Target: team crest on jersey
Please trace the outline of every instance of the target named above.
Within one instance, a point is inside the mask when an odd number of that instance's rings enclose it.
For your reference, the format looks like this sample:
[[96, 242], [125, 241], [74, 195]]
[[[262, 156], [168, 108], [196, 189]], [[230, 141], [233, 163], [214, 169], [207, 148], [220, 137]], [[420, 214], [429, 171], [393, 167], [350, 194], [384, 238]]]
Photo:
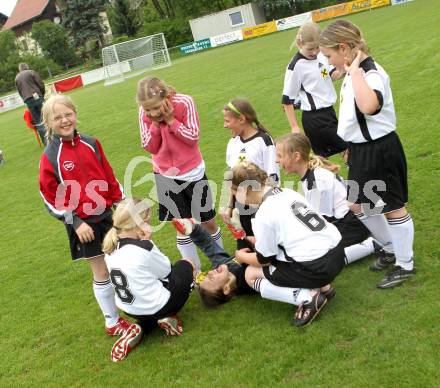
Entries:
[[73, 170], [75, 166], [73, 162], [71, 161], [64, 161], [63, 164], [63, 168], [67, 171], [71, 171]]
[[325, 68], [321, 70], [321, 74], [323, 78], [327, 78], [328, 77], [328, 73], [327, 68], [326, 70]]
[[246, 151], [244, 147], [240, 152], [238, 156], [238, 162], [241, 163], [247, 160], [246, 155]]

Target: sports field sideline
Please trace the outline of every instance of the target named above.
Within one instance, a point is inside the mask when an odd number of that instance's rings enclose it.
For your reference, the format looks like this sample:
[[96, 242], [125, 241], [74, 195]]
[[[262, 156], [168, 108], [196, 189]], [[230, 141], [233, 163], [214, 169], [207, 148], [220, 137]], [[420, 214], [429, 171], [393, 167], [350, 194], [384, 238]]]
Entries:
[[[409, 206], [415, 225], [415, 257], [418, 273], [414, 279], [393, 290], [379, 291], [374, 287], [382, 275], [367, 270], [372, 259], [366, 259], [345, 269], [334, 283], [337, 296], [313, 325], [302, 330], [290, 326], [294, 309], [289, 305], [263, 300], [257, 296], [241, 297], [216, 310], [205, 310], [195, 292], [181, 312], [185, 334], [179, 338], [164, 338], [161, 332], [152, 333], [123, 363], [110, 363], [110, 350], [114, 340], [104, 334], [101, 315], [90, 288], [91, 275], [87, 264], [71, 262], [63, 225], [48, 216], [38, 192], [38, 163], [41, 152], [32, 133], [24, 125], [22, 108], [0, 115], [0, 148], [4, 152], [6, 163], [0, 167], [1, 241], [0, 245], [2, 354], [0, 362], [0, 386], [209, 386], [213, 387], [234, 386], [438, 386], [440, 350], [438, 287], [440, 280], [438, 215], [439, 211], [438, 193], [440, 173], [439, 92], [438, 84], [440, 35], [438, 23], [440, 11], [436, 0], [417, 0], [407, 4], [361, 13], [347, 18], [361, 27], [374, 57], [390, 74], [400, 136], [404, 145], [408, 162], [410, 198]], [[207, 166], [207, 173], [220, 189], [225, 163], [225, 151], [230, 132], [224, 129], [221, 111], [224, 104], [237, 95], [249, 98], [262, 121], [275, 138], [287, 132], [288, 126], [280, 104], [284, 70], [294, 51], [289, 51], [296, 29], [178, 59], [171, 67], [154, 73], [182, 92], [193, 96], [200, 114], [201, 126], [200, 146]], [[100, 140], [119, 180], [123, 182], [127, 165], [134, 157], [146, 155], [140, 146], [135, 96], [137, 78], [109, 87], [97, 84], [69, 93], [79, 108], [79, 130]], [[156, 244], [174, 261], [179, 257], [175, 244], [175, 231], [168, 225], [152, 237]], [[136, 196], [147, 197], [152, 189], [151, 181], [132, 188]], [[136, 168], [132, 184], [152, 170], [145, 162]], [[227, 249], [232, 252], [234, 244], [224, 227], [223, 234]]]

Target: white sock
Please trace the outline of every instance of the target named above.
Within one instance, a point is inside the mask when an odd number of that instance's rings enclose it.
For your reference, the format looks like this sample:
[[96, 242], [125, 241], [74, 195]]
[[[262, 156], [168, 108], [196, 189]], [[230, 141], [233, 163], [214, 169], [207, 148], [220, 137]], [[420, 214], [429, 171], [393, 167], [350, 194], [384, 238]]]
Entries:
[[191, 238], [188, 236], [177, 236], [177, 247], [182, 257], [182, 258], [191, 259], [195, 266], [196, 271], [197, 270], [201, 270], [201, 264], [199, 256], [197, 250], [196, 246], [193, 242]]
[[115, 302], [115, 296], [113, 287], [109, 278], [108, 280], [102, 281], [93, 280], [93, 289], [95, 297], [97, 301], [104, 316], [105, 320], [106, 327], [110, 327], [117, 323], [119, 318], [119, 314]]
[[356, 215], [358, 218], [370, 231], [375, 240], [376, 240], [382, 245], [384, 250], [389, 253], [394, 253], [391, 236], [390, 229], [386, 217], [382, 214], [377, 215], [373, 216], [367, 216], [363, 213], [357, 213]]
[[373, 239], [374, 238], [370, 237], [360, 243], [349, 246], [344, 249], [345, 255], [345, 261], [347, 265], [365, 257], [375, 252], [374, 251]]
[[255, 280], [253, 288], [260, 293], [262, 298], [286, 303], [295, 305], [299, 305], [303, 303], [308, 303], [312, 300], [311, 291], [310, 289], [298, 288], [294, 288], [280, 287], [273, 284], [268, 280], [263, 278], [259, 278]]
[[396, 260], [396, 266], [399, 266], [406, 270], [412, 270], [414, 266], [413, 257], [414, 224], [409, 213], [405, 216], [400, 218], [394, 218], [388, 219]]
[[213, 234], [211, 236], [212, 238], [217, 244], [219, 246], [222, 248], [224, 248], [223, 242], [222, 239], [221, 231], [220, 226], [217, 231]]

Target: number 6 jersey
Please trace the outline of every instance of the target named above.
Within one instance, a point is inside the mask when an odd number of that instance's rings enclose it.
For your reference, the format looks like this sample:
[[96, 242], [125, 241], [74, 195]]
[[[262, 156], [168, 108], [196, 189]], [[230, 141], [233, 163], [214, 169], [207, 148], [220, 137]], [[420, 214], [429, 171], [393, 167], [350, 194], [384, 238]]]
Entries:
[[170, 297], [170, 293], [164, 286], [164, 282], [167, 282], [167, 278], [171, 271], [171, 267], [170, 260], [149, 240], [138, 240], [127, 238], [121, 238], [118, 243], [117, 249], [109, 255], [104, 256], [110, 274], [110, 278], [115, 290], [115, 298], [117, 307], [127, 313], [135, 315], [152, 315], [161, 309], [168, 301]]
[[314, 211], [308, 201], [300, 194], [292, 190], [275, 188], [266, 193], [262, 203], [252, 221], [252, 227], [256, 240], [256, 248], [258, 261], [262, 264], [270, 263], [274, 260], [283, 261], [308, 262], [319, 258], [326, 254], [329, 250], [337, 246], [341, 239], [341, 235], [335, 226], [329, 223], [320, 215]]

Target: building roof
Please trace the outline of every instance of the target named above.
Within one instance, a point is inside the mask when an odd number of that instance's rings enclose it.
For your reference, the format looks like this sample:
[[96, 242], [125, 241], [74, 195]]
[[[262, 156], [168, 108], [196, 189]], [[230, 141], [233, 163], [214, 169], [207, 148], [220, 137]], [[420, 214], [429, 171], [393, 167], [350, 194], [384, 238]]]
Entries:
[[2, 31], [16, 27], [25, 23], [41, 15], [51, 0], [18, 0], [15, 7], [12, 12], [2, 29]]

